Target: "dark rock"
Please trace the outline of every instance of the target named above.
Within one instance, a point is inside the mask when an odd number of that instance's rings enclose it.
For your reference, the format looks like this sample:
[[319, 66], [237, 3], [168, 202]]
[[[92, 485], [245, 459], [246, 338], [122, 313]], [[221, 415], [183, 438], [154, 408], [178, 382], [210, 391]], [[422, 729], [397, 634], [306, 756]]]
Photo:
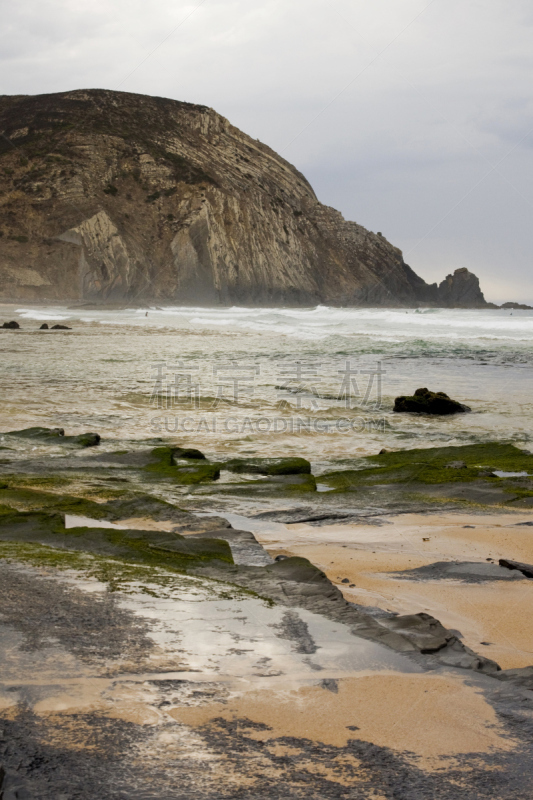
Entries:
[[487, 469], [483, 469], [485, 470], [481, 470], [478, 474], [478, 477], [495, 478], [497, 477], [492, 470]]
[[71, 330], [71, 328], [67, 326], [59, 324], [58, 324], [51, 326], [51, 330]]
[[420, 388], [415, 391], [414, 396], [400, 396], [395, 399], [394, 412], [426, 413], [437, 415], [447, 415], [457, 413], [463, 413], [472, 410], [467, 406], [451, 399], [448, 395], [442, 392], [433, 392], [425, 388]]
[[48, 324], [47, 323], [44, 323], [40, 326], [40, 330], [48, 330], [49, 328]]
[[11, 321], [9, 322], [4, 322], [2, 326], [2, 328], [7, 329], [19, 329], [20, 327], [19, 323], [15, 321]]
[[497, 673], [501, 669], [496, 662], [479, 656], [460, 642], [454, 632], [446, 629], [437, 619], [425, 613], [414, 614], [380, 619], [380, 624], [399, 634], [408, 641], [422, 654], [430, 654], [437, 653], [440, 663], [450, 666], [473, 670], [490, 674]]
[[453, 275], [448, 275], [444, 281], [438, 286], [438, 299], [443, 306], [450, 307], [462, 307], [466, 308], [485, 307], [487, 304], [479, 284], [479, 279], [466, 268], [456, 269]]
[[383, 448], [379, 451], [379, 455], [382, 455], [387, 453], [388, 451], [384, 448]]
[[495, 563], [479, 562], [460, 562], [437, 562], [409, 570], [393, 573], [397, 578], [420, 580], [445, 580], [449, 579], [473, 584], [485, 582], [502, 581], [509, 581], [520, 579], [519, 574], [510, 572]]
[[516, 570], [520, 572], [525, 576], [529, 578], [533, 578], [533, 566], [525, 563], [504, 559], [499, 559], [499, 565], [506, 568], [510, 570]]
[[6, 435], [11, 435], [26, 438], [42, 438], [46, 439], [51, 437], [55, 438], [64, 436], [64, 429], [60, 428], [53, 428], [37, 427], [31, 427], [31, 428], [8, 432]]
[[311, 465], [306, 459], [295, 457], [288, 458], [266, 458], [244, 459], [232, 459], [225, 464], [225, 468], [230, 471], [235, 473], [250, 474], [258, 474], [272, 476], [288, 475], [311, 474]]
[[274, 560], [277, 562], [283, 561], [284, 560], [288, 558], [288, 556], [284, 555], [277, 555]]
[[171, 457], [174, 464], [176, 460], [183, 459], [206, 460], [205, 455], [198, 450], [193, 448], [177, 448], [173, 448]]
[[342, 579], [341, 583], [346, 584], [350, 583], [349, 582], [349, 579], [345, 578], [343, 579]]
[[521, 304], [516, 302], [507, 302], [501, 305], [501, 309], [522, 310], [532, 310], [533, 307], [525, 304]]
[[39, 439], [46, 443], [68, 445], [75, 445], [83, 447], [90, 447], [98, 445], [101, 439], [100, 434], [89, 432], [74, 436], [66, 436], [63, 428], [34, 427], [17, 431], [10, 431], [5, 435], [16, 436], [31, 439]]
[[527, 667], [503, 670], [499, 672], [494, 676], [499, 680], [512, 683], [513, 684], [533, 691], [533, 666], [527, 666]]
[[72, 443], [77, 444], [83, 447], [91, 447], [96, 446], [100, 444], [101, 438], [99, 434], [91, 432], [72, 437], [64, 437], [72, 442]]

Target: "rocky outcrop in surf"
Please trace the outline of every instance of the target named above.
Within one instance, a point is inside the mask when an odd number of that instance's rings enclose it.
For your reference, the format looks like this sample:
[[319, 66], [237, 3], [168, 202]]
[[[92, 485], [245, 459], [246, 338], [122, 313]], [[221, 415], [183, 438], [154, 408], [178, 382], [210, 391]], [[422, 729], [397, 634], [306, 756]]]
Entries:
[[61, 302], [205, 304], [377, 306], [484, 306], [476, 277], [461, 269], [441, 284], [428, 285], [404, 262], [402, 253], [382, 236], [345, 219], [337, 210], [320, 204], [308, 182], [295, 168], [267, 146], [247, 136], [210, 108], [166, 99], [104, 90], [84, 90], [37, 96], [4, 96], [0, 98], [0, 159], [4, 177], [0, 203], [0, 299]]

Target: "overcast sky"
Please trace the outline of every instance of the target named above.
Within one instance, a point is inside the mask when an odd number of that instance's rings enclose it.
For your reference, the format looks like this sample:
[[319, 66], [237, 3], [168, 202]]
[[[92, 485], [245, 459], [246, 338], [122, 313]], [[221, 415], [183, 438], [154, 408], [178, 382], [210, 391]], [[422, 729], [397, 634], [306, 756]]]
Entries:
[[306, 174], [321, 201], [342, 210], [344, 216], [383, 234], [403, 250], [405, 259], [426, 281], [442, 280], [447, 273], [464, 265], [479, 275], [487, 300], [533, 302], [533, 157], [533, 0], [190, 0], [3, 0], [0, 40], [0, 93], [32, 94], [80, 88], [106, 88], [151, 94], [210, 105], [247, 133], [273, 147]]

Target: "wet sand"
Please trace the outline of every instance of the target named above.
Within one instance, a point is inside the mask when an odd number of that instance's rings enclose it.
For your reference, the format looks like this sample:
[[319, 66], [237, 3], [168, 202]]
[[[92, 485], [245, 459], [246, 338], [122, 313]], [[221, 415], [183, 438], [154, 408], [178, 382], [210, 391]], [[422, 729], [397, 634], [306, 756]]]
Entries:
[[340, 680], [331, 692], [320, 686], [304, 686], [292, 691], [266, 692], [251, 691], [229, 700], [227, 704], [211, 704], [193, 708], [178, 707], [168, 711], [173, 718], [189, 725], [199, 726], [214, 719], [246, 719], [268, 726], [268, 730], [259, 730], [251, 736], [262, 741], [285, 737], [305, 737], [324, 744], [342, 747], [355, 738], [400, 751], [409, 751], [424, 759], [475, 752], [488, 752], [493, 749], [509, 749], [513, 742], [502, 737], [502, 731], [494, 712], [478, 691], [453, 675], [404, 675], [380, 673]]
[[476, 585], [456, 580], [405, 580], [390, 573], [426, 566], [438, 561], [467, 561], [485, 563], [491, 557], [497, 564], [499, 557], [533, 563], [533, 528], [516, 524], [533, 519], [531, 512], [515, 513], [408, 515], [385, 518], [383, 525], [336, 525], [316, 527], [303, 524], [286, 526], [287, 534], [261, 533], [256, 535], [273, 555], [280, 553], [303, 556], [321, 568], [343, 592], [347, 600], [366, 606], [373, 606], [403, 614], [425, 612], [437, 617], [445, 627], [460, 631], [464, 643], [479, 653], [497, 661], [503, 669], [533, 665], [533, 630], [527, 621], [533, 616], [533, 581], [527, 578], [510, 581], [487, 581]]

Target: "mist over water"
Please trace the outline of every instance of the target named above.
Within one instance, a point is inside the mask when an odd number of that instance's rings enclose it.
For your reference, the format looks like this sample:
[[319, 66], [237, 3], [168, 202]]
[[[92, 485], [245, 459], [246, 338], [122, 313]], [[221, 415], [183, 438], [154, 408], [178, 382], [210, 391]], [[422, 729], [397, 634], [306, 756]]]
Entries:
[[[2, 319], [18, 319], [22, 330], [0, 332], [3, 376], [2, 431], [37, 425], [63, 427], [72, 433], [93, 429], [102, 435], [105, 447], [117, 447], [116, 438], [167, 438], [199, 447], [212, 456], [242, 453], [266, 456], [296, 454], [308, 457], [317, 465], [339, 458], [355, 458], [387, 448], [394, 449], [509, 439], [526, 448], [533, 437], [533, 312], [501, 310], [382, 309], [188, 308], [92, 310], [86, 308], [3, 306]], [[445, 418], [393, 414], [394, 396], [411, 393], [421, 386], [446, 393], [472, 407], [474, 413]], [[68, 324], [72, 331], [38, 331], [42, 322]]]

